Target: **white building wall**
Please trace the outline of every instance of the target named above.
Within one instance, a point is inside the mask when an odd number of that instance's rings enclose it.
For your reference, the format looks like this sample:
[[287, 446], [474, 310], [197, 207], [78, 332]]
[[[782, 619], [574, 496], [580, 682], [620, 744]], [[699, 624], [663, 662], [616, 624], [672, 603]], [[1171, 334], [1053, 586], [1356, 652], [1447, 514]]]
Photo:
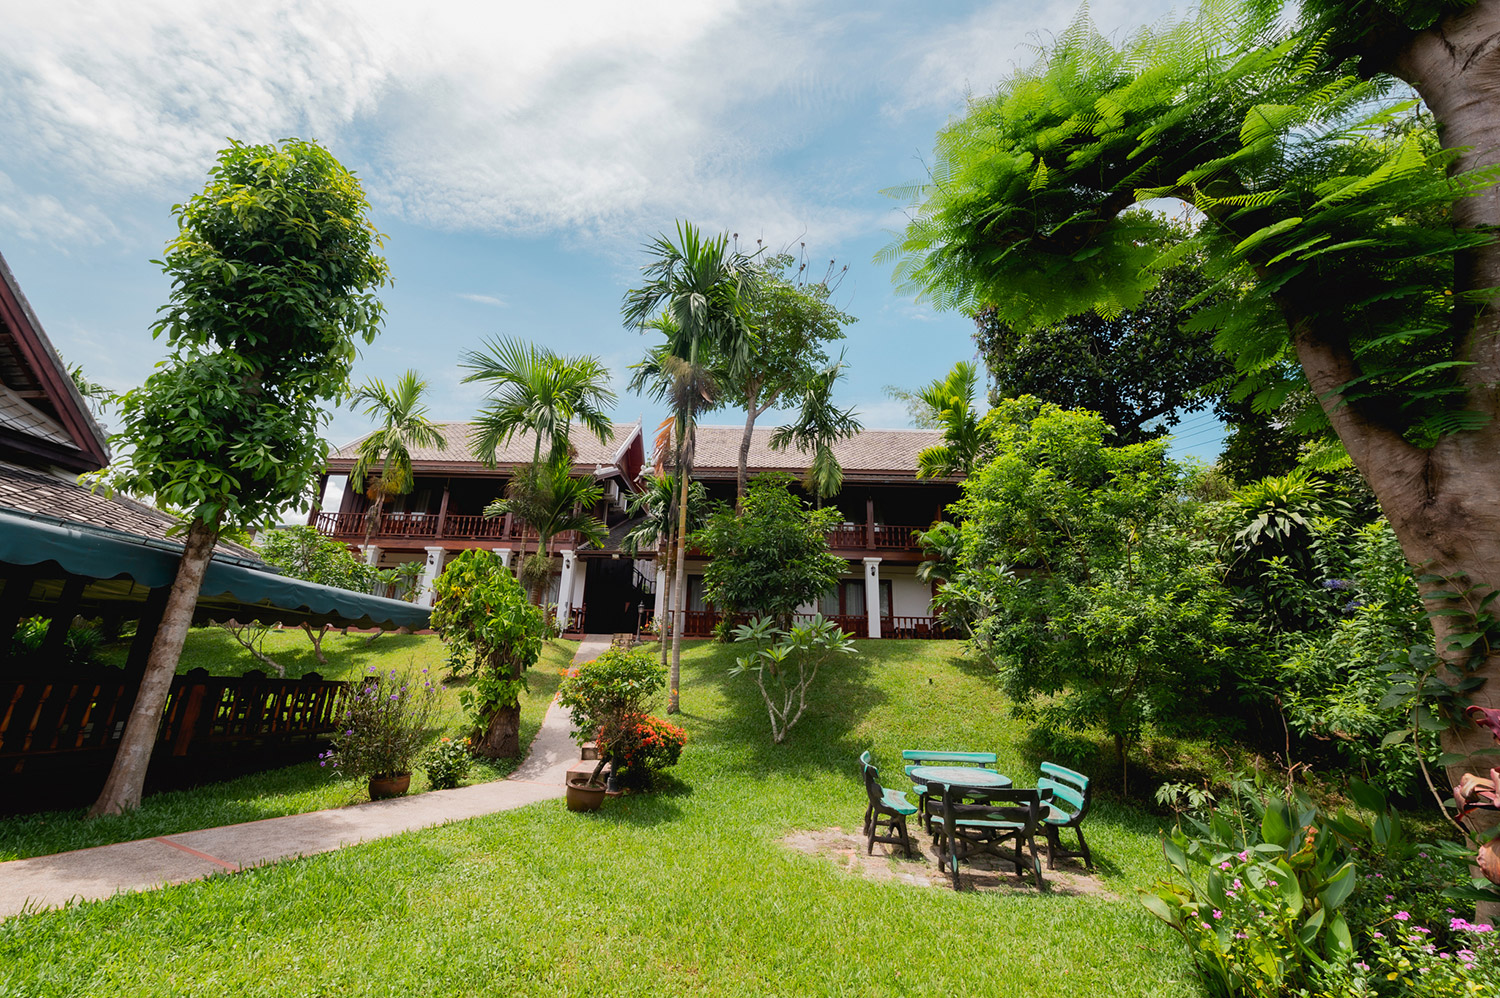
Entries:
[[893, 570], [884, 576], [891, 580], [892, 616], [931, 617], [931, 590], [930, 585], [917, 580], [913, 574], [900, 574], [900, 570]]

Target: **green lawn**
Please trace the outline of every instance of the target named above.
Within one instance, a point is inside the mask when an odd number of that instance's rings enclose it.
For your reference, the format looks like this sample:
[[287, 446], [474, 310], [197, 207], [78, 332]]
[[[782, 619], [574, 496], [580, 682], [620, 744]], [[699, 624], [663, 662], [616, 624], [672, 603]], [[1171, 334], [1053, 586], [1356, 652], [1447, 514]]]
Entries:
[[[347, 805], [368, 799], [364, 781], [340, 780], [335, 772], [308, 762], [191, 789], [152, 794], [135, 813], [85, 821], [82, 809], [0, 818], [0, 861]], [[265, 650], [287, 667], [289, 677], [320, 670], [326, 679], [354, 680], [371, 668], [419, 671], [428, 667], [434, 675], [446, 675], [446, 650], [435, 636], [385, 635], [369, 644], [364, 636], [330, 635], [323, 643], [330, 664], [321, 667], [313, 657], [310, 643], [300, 630], [268, 634]], [[558, 686], [561, 670], [568, 667], [578, 643], [554, 640], [545, 646], [541, 661], [528, 674], [528, 690], [522, 702], [521, 739], [524, 746], [533, 739]], [[239, 675], [258, 664], [225, 633], [212, 627], [190, 632], [179, 672], [202, 666], [214, 674]], [[457, 695], [465, 682], [444, 685], [437, 733], [464, 734], [467, 729]], [[517, 759], [477, 763], [465, 784], [503, 778], [516, 768]], [[413, 774], [412, 793], [428, 789], [427, 776], [420, 768]]]
[[1067, 992], [1129, 996], [1197, 995], [1178, 943], [1137, 904], [1133, 891], [1161, 873], [1155, 817], [1106, 798], [1089, 820], [1106, 896], [969, 893], [857, 878], [827, 859], [790, 851], [780, 841], [794, 829], [857, 828], [864, 806], [855, 757], [869, 747], [899, 786], [899, 749], [914, 746], [993, 749], [1020, 785], [1037, 775], [1030, 741], [981, 672], [954, 660], [951, 643], [861, 642], [862, 657], [825, 671], [808, 713], [784, 745], [772, 747], [759, 699], [747, 678], [728, 678], [729, 650], [699, 643], [685, 654], [682, 692], [689, 746], [659, 793], [613, 799], [596, 815], [569, 814], [559, 800], [240, 874], [0, 922], [0, 994], [367, 995], [1025, 995]]

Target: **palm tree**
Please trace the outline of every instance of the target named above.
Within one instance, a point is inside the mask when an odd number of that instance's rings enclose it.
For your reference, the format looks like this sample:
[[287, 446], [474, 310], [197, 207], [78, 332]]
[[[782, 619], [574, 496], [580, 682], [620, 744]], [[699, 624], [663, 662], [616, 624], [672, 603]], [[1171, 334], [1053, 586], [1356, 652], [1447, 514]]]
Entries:
[[484, 516], [493, 517], [510, 513], [530, 524], [538, 533], [538, 551], [532, 558], [522, 558], [517, 577], [527, 588], [533, 603], [541, 605], [553, 566], [548, 547], [553, 538], [568, 531], [575, 531], [587, 542], [602, 546], [606, 539], [606, 527], [589, 512], [603, 500], [603, 488], [596, 481], [572, 477], [570, 456], [534, 463], [520, 467], [507, 484], [505, 498], [493, 501], [484, 508]]
[[711, 367], [716, 365], [732, 374], [744, 370], [753, 355], [755, 336], [746, 319], [745, 293], [753, 274], [752, 259], [731, 248], [726, 233], [707, 239], [696, 227], [679, 221], [675, 243], [663, 233], [646, 245], [652, 261], [643, 269], [644, 283], [626, 294], [621, 311], [625, 324], [643, 331], [653, 329], [663, 333], [667, 341], [647, 359], [657, 372], [644, 381], [655, 393], [671, 401], [677, 449], [674, 471], [679, 479], [676, 539], [676, 584], [673, 595], [673, 631], [668, 713], [679, 710], [679, 686], [686, 548], [687, 490], [691, 477], [697, 413], [716, 404]]
[[[676, 479], [672, 474], [657, 473], [647, 478], [642, 489], [631, 496], [627, 506], [628, 516], [642, 517], [642, 521], [625, 534], [621, 542], [622, 551], [633, 557], [643, 548], [655, 548], [655, 560], [659, 569], [666, 568], [665, 593], [671, 597], [674, 575], [670, 555], [674, 530], [674, 513], [677, 500]], [[702, 483], [693, 482], [689, 484], [687, 515], [690, 530], [701, 526], [707, 515], [708, 495]], [[661, 644], [664, 661], [667, 644], [664, 639]]]
[[853, 409], [839, 409], [831, 403], [834, 384], [843, 376], [842, 359], [812, 376], [803, 388], [797, 419], [791, 424], [777, 428], [768, 442], [773, 449], [782, 450], [792, 447], [811, 456], [805, 484], [812, 494], [817, 507], [840, 491], [843, 477], [842, 468], [833, 451], [833, 443], [854, 436], [863, 429]]
[[536, 434], [533, 463], [541, 461], [544, 438], [547, 444], [549, 461], [570, 454], [569, 433], [575, 420], [602, 442], [607, 442], [613, 429], [606, 412], [618, 399], [609, 386], [609, 370], [594, 356], [563, 357], [544, 347], [511, 339], [486, 340], [483, 350], [466, 351], [461, 366], [472, 371], [463, 382], [489, 382], [488, 403], [474, 422], [478, 432], [473, 445], [477, 458], [493, 466], [499, 447], [524, 430]]
[[407, 370], [392, 388], [376, 377], [356, 389], [351, 401], [352, 408], [364, 406], [363, 413], [378, 420], [379, 427], [359, 442], [349, 480], [353, 488], [364, 491], [372, 468], [379, 466], [378, 485], [370, 490], [372, 502], [363, 543], [367, 548], [387, 497], [405, 494], [413, 485], [410, 449], [417, 447], [446, 447], [446, 441], [437, 427], [427, 416], [427, 408], [422, 399], [428, 384], [413, 370]]
[[[491, 467], [497, 462], [499, 447], [521, 432], [530, 430], [535, 436], [530, 482], [541, 481], [542, 441], [547, 441], [546, 463], [571, 466], [570, 431], [575, 420], [602, 442], [608, 442], [613, 426], [605, 411], [618, 400], [609, 386], [609, 370], [594, 356], [564, 357], [546, 348], [512, 339], [495, 339], [484, 342], [485, 349], [467, 351], [460, 365], [472, 371], [463, 382], [489, 382], [487, 404], [474, 422], [477, 432], [471, 443], [477, 458]], [[541, 533], [541, 527], [516, 507], [515, 515]], [[526, 543], [523, 533], [520, 552], [522, 570], [526, 569]], [[510, 485], [520, 483], [528, 474], [519, 468]], [[545, 551], [546, 539], [539, 538], [538, 555]], [[544, 558], [550, 572], [550, 558]]]
[[980, 417], [972, 407], [978, 380], [977, 367], [971, 362], [958, 362], [946, 378], [938, 379], [918, 390], [916, 397], [928, 408], [944, 435], [944, 443], [924, 449], [918, 456], [917, 477], [940, 477], [970, 473], [979, 459], [985, 440], [980, 427]]

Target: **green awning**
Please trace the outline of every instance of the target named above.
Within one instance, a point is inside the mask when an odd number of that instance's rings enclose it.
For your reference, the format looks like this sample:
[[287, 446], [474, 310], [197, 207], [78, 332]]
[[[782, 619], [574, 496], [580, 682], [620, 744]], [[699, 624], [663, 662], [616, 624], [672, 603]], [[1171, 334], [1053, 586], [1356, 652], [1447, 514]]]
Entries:
[[[181, 545], [106, 528], [0, 508], [0, 566], [42, 566], [53, 562], [66, 574], [93, 580], [84, 592], [83, 607], [97, 610], [144, 601], [150, 589], [171, 586], [181, 555]], [[421, 629], [429, 626], [430, 610], [406, 602], [311, 583], [277, 574], [262, 564], [217, 553], [207, 569], [197, 608], [198, 619], [275, 623]], [[43, 579], [41, 599], [46, 600], [47, 582]], [[61, 590], [61, 579], [49, 588]]]

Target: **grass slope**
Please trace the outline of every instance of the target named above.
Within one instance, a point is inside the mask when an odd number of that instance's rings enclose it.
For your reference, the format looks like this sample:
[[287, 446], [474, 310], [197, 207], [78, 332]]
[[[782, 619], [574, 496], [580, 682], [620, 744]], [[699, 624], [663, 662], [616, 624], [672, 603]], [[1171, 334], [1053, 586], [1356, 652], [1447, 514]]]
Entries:
[[[0, 861], [342, 806], [368, 799], [364, 782], [342, 779], [313, 761], [193, 788], [149, 795], [135, 813], [84, 820], [83, 809], [40, 813], [0, 818]], [[313, 657], [310, 643], [299, 630], [268, 634], [266, 650], [286, 666], [291, 677], [318, 670], [328, 679], [353, 680], [373, 669], [419, 672], [428, 667], [434, 675], [445, 675], [446, 651], [436, 636], [386, 635], [368, 645], [364, 636], [330, 635], [323, 643], [330, 664], [321, 667]], [[522, 700], [521, 743], [529, 746], [557, 689], [562, 669], [569, 667], [577, 642], [553, 641], [545, 645], [542, 658], [528, 674], [528, 690]], [[191, 631], [179, 671], [202, 667], [218, 675], [239, 675], [258, 665], [220, 629], [206, 628]], [[466, 734], [466, 722], [457, 698], [463, 682], [444, 686], [437, 733]], [[465, 785], [502, 778], [515, 769], [518, 759], [476, 763]], [[413, 775], [412, 792], [422, 792], [429, 786], [421, 767]]]
[[699, 643], [684, 656], [683, 701], [690, 744], [657, 793], [610, 800], [597, 815], [570, 814], [559, 800], [239, 874], [0, 922], [0, 994], [267, 995], [830, 995], [1019, 995], [1067, 993], [1151, 996], [1197, 995], [1178, 945], [1132, 898], [1161, 869], [1153, 817], [1105, 800], [1090, 818], [1091, 841], [1112, 897], [968, 893], [859, 879], [822, 858], [795, 853], [779, 843], [790, 830], [859, 826], [864, 803], [854, 759], [866, 747], [894, 774], [902, 747], [993, 749], [1020, 785], [1037, 775], [1026, 735], [984, 676], [954, 660], [950, 643], [861, 642], [862, 656], [825, 671], [808, 713], [782, 746], [771, 746], [762, 706], [748, 677], [729, 678], [730, 651]]

